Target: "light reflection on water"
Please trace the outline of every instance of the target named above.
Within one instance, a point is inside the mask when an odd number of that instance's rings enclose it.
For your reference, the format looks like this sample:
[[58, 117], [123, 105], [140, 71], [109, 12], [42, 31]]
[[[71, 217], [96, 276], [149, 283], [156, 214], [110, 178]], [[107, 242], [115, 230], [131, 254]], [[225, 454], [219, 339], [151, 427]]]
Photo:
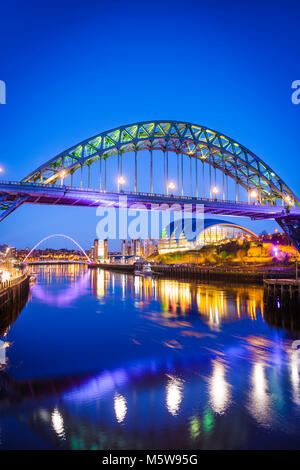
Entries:
[[176, 377], [171, 375], [168, 375], [168, 382], [166, 388], [166, 403], [168, 411], [173, 415], [179, 414], [178, 413], [183, 396], [183, 381]]
[[2, 394], [0, 398], [2, 438], [1, 448], [71, 448], [75, 449], [178, 448], [297, 448], [300, 428], [299, 352], [291, 349], [291, 341], [298, 335], [273, 326], [275, 316], [264, 311], [263, 289], [259, 286], [229, 286], [140, 277], [99, 270], [89, 270], [79, 265], [59, 266], [36, 268], [39, 280], [32, 288], [32, 297], [21, 314], [14, 314], [11, 327], [6, 317], [1, 331], [5, 332], [5, 353], [1, 360], [6, 366], [0, 377]]
[[115, 393], [114, 398], [114, 407], [116, 418], [118, 422], [119, 423], [123, 422], [125, 418], [127, 410], [126, 399], [121, 395], [117, 393]]
[[212, 367], [213, 368], [211, 378], [210, 376], [209, 383], [210, 403], [212, 408], [215, 413], [221, 414], [225, 413], [226, 410], [230, 403], [230, 386], [226, 380], [225, 375], [225, 366], [220, 360], [214, 360]]

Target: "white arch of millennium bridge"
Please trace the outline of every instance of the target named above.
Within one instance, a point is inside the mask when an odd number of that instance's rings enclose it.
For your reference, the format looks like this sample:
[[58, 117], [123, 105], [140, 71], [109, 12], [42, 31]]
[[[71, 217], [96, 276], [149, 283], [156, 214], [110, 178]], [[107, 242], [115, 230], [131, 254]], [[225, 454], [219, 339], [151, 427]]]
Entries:
[[45, 241], [52, 238], [59, 237], [67, 239], [73, 242], [80, 250], [85, 256], [89, 263], [91, 261], [89, 257], [85, 251], [74, 239], [69, 236], [62, 234], [54, 234], [46, 237], [45, 237], [36, 244], [30, 251], [23, 261], [23, 263], [25, 263], [27, 259], [38, 246], [39, 246]]

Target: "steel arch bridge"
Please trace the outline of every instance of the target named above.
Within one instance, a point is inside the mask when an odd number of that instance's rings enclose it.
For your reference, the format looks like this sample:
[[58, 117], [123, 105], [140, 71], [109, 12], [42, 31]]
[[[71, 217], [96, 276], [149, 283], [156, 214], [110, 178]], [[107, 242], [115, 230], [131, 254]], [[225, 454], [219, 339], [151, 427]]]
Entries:
[[[162, 150], [165, 158], [166, 182], [166, 192], [168, 192], [167, 169], [167, 152], [173, 152], [178, 155], [185, 155], [197, 161], [207, 163], [212, 167], [221, 171], [230, 177], [247, 190], [257, 189], [260, 201], [273, 203], [279, 200], [300, 203], [297, 197], [278, 175], [264, 162], [242, 145], [218, 132], [205, 127], [185, 122], [163, 121], [148, 121], [120, 127], [100, 134], [78, 144], [63, 152], [38, 168], [21, 181], [26, 182], [38, 182], [46, 184], [52, 184], [85, 167], [89, 169], [94, 162], [103, 160], [104, 164], [110, 157], [117, 155], [118, 161], [118, 176], [122, 175], [122, 157], [125, 153], [146, 150], [151, 153], [156, 150]], [[150, 193], [153, 193], [153, 174], [152, 159], [150, 159]], [[135, 170], [135, 190], [137, 186], [137, 174]], [[178, 177], [178, 190], [181, 185]]]
[[[291, 237], [299, 250], [300, 247], [300, 200], [274, 170], [247, 148], [224, 134], [200, 125], [187, 122], [161, 120], [141, 122], [123, 126], [104, 132], [81, 142], [61, 153], [39, 167], [17, 183], [4, 182], [0, 183], [0, 221], [24, 203], [64, 204], [69, 205], [117, 205], [117, 196], [126, 193], [132, 202], [167, 202], [171, 197], [179, 203], [192, 202], [204, 204], [206, 212], [219, 214], [248, 216], [254, 218], [275, 218]], [[128, 175], [124, 169], [130, 152], [134, 157], [130, 165], [130, 172], [133, 173], [131, 191], [123, 191]], [[154, 154], [160, 151], [157, 163], [162, 182], [158, 190], [157, 176], [153, 171], [155, 161]], [[138, 176], [138, 170], [143, 171], [142, 192], [138, 187], [142, 182]]]

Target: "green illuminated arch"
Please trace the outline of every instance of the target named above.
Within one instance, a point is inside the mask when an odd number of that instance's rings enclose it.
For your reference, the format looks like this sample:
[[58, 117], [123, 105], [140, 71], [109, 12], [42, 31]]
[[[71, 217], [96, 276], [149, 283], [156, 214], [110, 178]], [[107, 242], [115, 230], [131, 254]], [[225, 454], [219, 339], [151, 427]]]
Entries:
[[90, 166], [101, 158], [105, 160], [117, 154], [122, 155], [128, 152], [136, 152], [144, 150], [156, 150], [167, 151], [184, 154], [213, 166], [232, 178], [248, 191], [254, 189], [259, 192], [261, 201], [277, 204], [278, 199], [290, 203], [300, 205], [300, 201], [286, 184], [266, 163], [245, 147], [237, 142], [221, 133], [203, 126], [186, 122], [164, 120], [141, 122], [123, 126], [104, 132], [81, 142], [56, 156], [25, 177], [22, 181], [27, 182], [41, 182], [45, 184], [53, 184], [62, 177], [62, 172], [66, 176], [75, 172], [85, 166]]

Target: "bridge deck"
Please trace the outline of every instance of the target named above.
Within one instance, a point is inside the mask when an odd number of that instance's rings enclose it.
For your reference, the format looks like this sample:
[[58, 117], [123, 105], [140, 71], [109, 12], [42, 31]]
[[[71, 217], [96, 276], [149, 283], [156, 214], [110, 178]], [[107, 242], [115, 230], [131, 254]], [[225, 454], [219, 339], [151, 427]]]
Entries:
[[[76, 188], [65, 186], [47, 185], [32, 183], [2, 181], [0, 184], [0, 203], [8, 202], [22, 199], [22, 203], [74, 206], [96, 207], [100, 206], [107, 207], [121, 207], [125, 200], [119, 196], [126, 196], [128, 207], [130, 207], [134, 204], [141, 204], [148, 209], [159, 209], [154, 205], [161, 205], [160, 210], [169, 209], [170, 205], [177, 204], [182, 207], [186, 204], [203, 205], [204, 213], [249, 217], [253, 219], [261, 219], [282, 217], [286, 215], [291, 215], [300, 216], [300, 208], [292, 207], [287, 212], [287, 207], [257, 203], [249, 204], [242, 202], [228, 201], [204, 198], [199, 198], [186, 196], [155, 194], [143, 192], [131, 192], [127, 191], [117, 192], [107, 192], [94, 189]], [[167, 207], [162, 207], [164, 203]]]

